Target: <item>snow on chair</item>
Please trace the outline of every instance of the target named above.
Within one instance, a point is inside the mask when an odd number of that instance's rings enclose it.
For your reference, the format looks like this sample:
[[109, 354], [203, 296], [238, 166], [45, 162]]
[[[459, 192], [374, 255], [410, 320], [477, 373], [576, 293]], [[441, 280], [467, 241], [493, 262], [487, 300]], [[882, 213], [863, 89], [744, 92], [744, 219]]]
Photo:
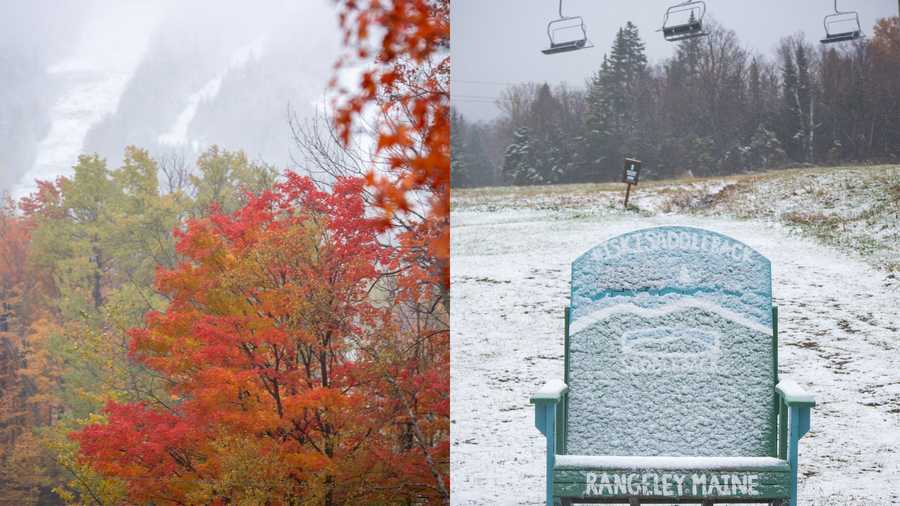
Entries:
[[551, 380], [532, 397], [537, 427], [547, 440], [546, 505], [607, 502], [703, 502], [749, 502], [797, 505], [798, 442], [810, 428], [810, 410], [815, 404], [814, 397], [789, 380], [778, 382], [777, 308], [772, 305], [770, 261], [745, 244], [718, 233], [687, 227], [658, 227], [625, 234], [594, 247], [572, 263], [571, 300], [565, 312], [564, 380]]

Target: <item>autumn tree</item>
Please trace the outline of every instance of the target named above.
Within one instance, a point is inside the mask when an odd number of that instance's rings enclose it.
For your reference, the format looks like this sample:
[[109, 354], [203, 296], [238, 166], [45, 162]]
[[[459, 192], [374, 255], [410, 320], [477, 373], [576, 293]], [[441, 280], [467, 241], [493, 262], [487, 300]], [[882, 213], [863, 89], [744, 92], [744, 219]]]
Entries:
[[28, 490], [23, 481], [8, 471], [13, 468], [14, 452], [23, 435], [28, 432], [28, 415], [23, 396], [20, 370], [23, 364], [22, 348], [23, 328], [22, 312], [26, 287], [25, 271], [30, 232], [25, 222], [15, 214], [15, 207], [11, 201], [5, 200], [0, 208], [0, 483], [8, 483], [0, 491], [0, 501], [25, 500]]
[[[171, 300], [166, 310], [147, 314], [147, 327], [132, 330], [131, 356], [166, 380], [168, 397], [154, 401], [107, 404], [107, 423], [94, 424], [74, 434], [87, 461], [98, 471], [125, 481], [131, 501], [166, 500], [190, 504], [214, 502], [357, 504], [399, 504], [398, 488], [373, 485], [396, 480], [396, 432], [416, 411], [412, 406], [397, 406], [384, 391], [381, 368], [393, 366], [377, 354], [407, 323], [394, 318], [387, 302], [380, 304], [370, 295], [382, 278], [380, 269], [391, 264], [390, 250], [378, 244], [379, 224], [365, 217], [361, 178], [337, 180], [331, 193], [317, 190], [309, 179], [289, 174], [287, 181], [255, 198], [233, 215], [219, 214], [190, 222], [178, 236], [178, 251], [185, 258], [172, 269], [159, 270], [156, 287]], [[258, 454], [266, 455], [265, 465], [250, 464]], [[400, 382], [387, 388], [402, 389], [409, 386]], [[407, 380], [434, 382], [426, 376]], [[434, 436], [432, 431], [412, 438]]]
[[392, 451], [407, 464], [392, 468], [398, 475], [396, 484], [412, 495], [411, 503], [430, 502], [449, 504], [449, 355], [450, 141], [449, 86], [450, 65], [449, 48], [449, 0], [338, 0], [340, 21], [348, 53], [338, 62], [338, 68], [363, 67], [357, 88], [341, 89], [335, 105], [335, 124], [344, 146], [349, 145], [354, 128], [371, 120], [375, 126], [376, 154], [383, 163], [369, 168], [366, 180], [392, 250], [384, 297], [401, 332], [388, 334], [366, 350], [376, 364], [384, 395], [406, 415]]
[[42, 291], [47, 287], [45, 276], [31, 268], [29, 261], [34, 220], [20, 214], [11, 200], [6, 200], [0, 210], [0, 485], [0, 503], [24, 505], [55, 503], [51, 489], [58, 479], [52, 456], [41, 443], [37, 432], [39, 428], [50, 424], [60, 414], [60, 404], [51, 385], [56, 378], [57, 371], [31, 352], [47, 323], [40, 302], [48, 293]]
[[71, 176], [39, 184], [37, 193], [19, 202], [22, 216], [30, 225], [26, 265], [45, 288], [31, 307], [17, 291], [3, 292], [15, 305], [16, 348], [8, 355], [10, 385], [28, 386], [9, 413], [38, 413], [13, 429], [17, 444], [4, 448], [4, 477], [51, 467], [35, 448], [50, 448], [67, 477], [31, 480], [71, 504], [158, 503], [173, 498], [185, 503], [449, 504], [449, 94], [449, 2], [400, 0], [391, 2], [338, 2], [349, 52], [343, 65], [366, 65], [360, 88], [343, 92], [334, 115], [337, 137], [346, 148], [356, 126], [374, 119], [377, 157], [364, 179], [338, 178], [332, 188], [317, 188], [308, 180], [292, 176], [268, 193], [278, 179], [273, 168], [215, 146], [200, 156], [194, 171], [172, 159], [160, 164], [145, 151], [128, 147], [121, 167], [113, 168], [97, 155], [80, 156]]
[[869, 82], [871, 104], [874, 104], [873, 126], [871, 132], [870, 146], [883, 153], [897, 156], [900, 149], [900, 93], [900, 17], [880, 19], [874, 29], [874, 35], [871, 42], [872, 70], [873, 74]]
[[[157, 268], [174, 268], [177, 258], [173, 232], [188, 216], [198, 216], [212, 208], [237, 209], [252, 195], [269, 187], [274, 179], [273, 169], [249, 162], [243, 152], [231, 152], [214, 147], [202, 154], [193, 173], [167, 171], [146, 150], [130, 147], [125, 150], [122, 165], [114, 169], [96, 155], [81, 156], [71, 175], [52, 182], [38, 182], [38, 191], [20, 201], [21, 218], [31, 225], [27, 259], [19, 272], [27, 272], [32, 295], [22, 327], [17, 375], [26, 410], [35, 415], [25, 421], [29, 431], [39, 434], [39, 447], [49, 448], [66, 477], [55, 476], [56, 492], [68, 502], [118, 503], [125, 492], [119, 481], [105, 477], [78, 460], [79, 447], [65, 435], [97, 420], [106, 401], [132, 402], [155, 399], [163, 395], [154, 372], [128, 358], [130, 339], [127, 330], [142, 323], [146, 311], [164, 309], [168, 301], [152, 289]], [[50, 469], [46, 463], [33, 468]]]
[[208, 213], [211, 204], [226, 212], [233, 212], [247, 202], [247, 194], [257, 194], [272, 187], [277, 177], [277, 170], [264, 164], [251, 162], [243, 151], [229, 151], [213, 145], [197, 159], [196, 173], [188, 176], [194, 194], [194, 216], [202, 216]]
[[384, 228], [415, 231], [404, 236], [408, 249], [424, 252], [416, 261], [430, 261], [429, 276], [449, 289], [450, 124], [449, 111], [449, 77], [450, 73], [449, 40], [449, 0], [338, 0], [340, 22], [348, 52], [338, 63], [339, 68], [361, 65], [365, 68], [356, 89], [342, 89], [335, 110], [335, 121], [344, 144], [349, 143], [352, 130], [367, 118], [374, 118], [377, 132], [377, 150], [387, 159], [383, 171], [372, 167], [367, 176], [367, 182], [375, 191], [375, 206], [381, 210]]

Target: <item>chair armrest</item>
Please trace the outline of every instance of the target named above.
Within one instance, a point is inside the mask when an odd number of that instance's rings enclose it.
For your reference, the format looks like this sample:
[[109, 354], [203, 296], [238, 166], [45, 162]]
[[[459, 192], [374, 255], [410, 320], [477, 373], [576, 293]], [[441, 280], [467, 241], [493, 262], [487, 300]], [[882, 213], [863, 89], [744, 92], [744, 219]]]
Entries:
[[536, 404], [540, 402], [559, 402], [563, 396], [568, 392], [568, 386], [562, 381], [557, 379], [549, 381], [531, 397], [530, 401], [532, 404]]
[[791, 380], [787, 379], [781, 381], [776, 385], [776, 389], [785, 403], [789, 407], [812, 407], [816, 404], [814, 395], [808, 392]]
[[[564, 413], [565, 405], [561, 403], [568, 390], [568, 386], [562, 381], [557, 379], [549, 381], [531, 397], [530, 402], [535, 405], [535, 426], [546, 439], [546, 489], [547, 505], [555, 504], [553, 496], [554, 489], [553, 476], [558, 441], [564, 434], [564, 420], [558, 422], [559, 415]], [[563, 424], [558, 432], [557, 423]]]

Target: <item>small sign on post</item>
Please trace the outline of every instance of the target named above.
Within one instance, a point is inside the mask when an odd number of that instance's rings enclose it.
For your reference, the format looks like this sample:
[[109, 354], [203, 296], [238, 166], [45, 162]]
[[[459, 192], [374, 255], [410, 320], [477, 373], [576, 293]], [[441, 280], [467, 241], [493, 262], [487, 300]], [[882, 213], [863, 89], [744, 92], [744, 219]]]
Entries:
[[627, 184], [624, 206], [627, 209], [631, 186], [638, 184], [641, 165], [641, 161], [633, 159], [626, 158], [624, 162], [624, 167], [623, 182]]

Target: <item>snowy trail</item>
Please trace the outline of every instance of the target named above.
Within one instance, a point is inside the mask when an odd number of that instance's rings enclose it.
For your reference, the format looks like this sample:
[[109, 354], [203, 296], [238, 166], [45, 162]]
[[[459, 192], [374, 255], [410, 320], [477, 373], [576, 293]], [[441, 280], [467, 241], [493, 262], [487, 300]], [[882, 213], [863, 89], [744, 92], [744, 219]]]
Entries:
[[85, 138], [92, 127], [106, 116], [115, 112], [122, 94], [144, 55], [153, 33], [164, 11], [166, 2], [148, 3], [120, 2], [110, 4], [96, 10], [82, 30], [80, 41], [74, 45], [68, 58], [48, 68], [47, 72], [63, 92], [49, 112], [50, 128], [48, 134], [39, 144], [34, 164], [19, 180], [12, 193], [16, 199], [36, 190], [35, 179], [53, 180], [60, 175], [69, 175], [81, 152]]
[[780, 308], [780, 373], [815, 391], [819, 402], [812, 415], [812, 430], [800, 444], [801, 504], [832, 505], [900, 505], [900, 290], [887, 274], [839, 251], [793, 235], [778, 225], [758, 222], [676, 216], [594, 216], [561, 211], [528, 209], [520, 211], [485, 212], [454, 210], [452, 248], [452, 504], [457, 505], [514, 505], [541, 504], [544, 482], [544, 443], [534, 426], [529, 396], [548, 379], [562, 377], [563, 307], [567, 303], [570, 263], [588, 248], [612, 236], [640, 228], [663, 225], [689, 225], [718, 231], [750, 245], [772, 260], [775, 298]]

